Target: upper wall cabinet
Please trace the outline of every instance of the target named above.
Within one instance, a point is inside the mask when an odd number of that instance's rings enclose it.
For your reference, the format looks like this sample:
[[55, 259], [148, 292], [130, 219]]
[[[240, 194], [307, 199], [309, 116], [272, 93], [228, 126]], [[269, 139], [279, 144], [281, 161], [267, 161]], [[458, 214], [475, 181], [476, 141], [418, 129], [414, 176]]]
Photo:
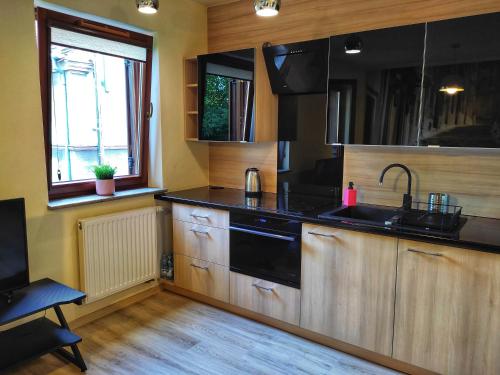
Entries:
[[332, 37], [331, 42], [327, 142], [350, 144], [499, 148], [500, 144], [500, 46], [500, 13], [484, 15], [366, 32]]
[[423, 56], [425, 26], [421, 24], [332, 37], [330, 41], [330, 74], [328, 99], [329, 103], [327, 137], [327, 143], [386, 145], [417, 145], [420, 79]]
[[255, 97], [254, 93], [255, 59], [255, 49], [250, 49], [198, 56], [198, 84], [199, 140], [212, 141], [222, 141], [253, 142], [255, 138], [255, 115], [254, 107]]
[[500, 13], [484, 15], [429, 23], [428, 28], [425, 75], [423, 117], [420, 138], [420, 145], [500, 148]]
[[220, 142], [269, 142], [277, 140], [277, 98], [272, 93], [267, 74], [263, 55], [260, 49], [251, 48], [243, 50], [216, 53], [184, 59], [184, 73], [185, 93], [184, 97], [185, 117], [185, 139], [189, 141]]

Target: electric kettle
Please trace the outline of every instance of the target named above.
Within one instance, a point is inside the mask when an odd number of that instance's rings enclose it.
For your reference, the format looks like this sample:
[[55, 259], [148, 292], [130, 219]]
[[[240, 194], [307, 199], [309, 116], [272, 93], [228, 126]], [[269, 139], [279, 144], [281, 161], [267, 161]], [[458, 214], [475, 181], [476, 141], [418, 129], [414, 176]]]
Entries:
[[257, 197], [261, 196], [262, 192], [261, 187], [261, 182], [258, 168], [248, 168], [245, 173], [245, 195], [249, 197]]

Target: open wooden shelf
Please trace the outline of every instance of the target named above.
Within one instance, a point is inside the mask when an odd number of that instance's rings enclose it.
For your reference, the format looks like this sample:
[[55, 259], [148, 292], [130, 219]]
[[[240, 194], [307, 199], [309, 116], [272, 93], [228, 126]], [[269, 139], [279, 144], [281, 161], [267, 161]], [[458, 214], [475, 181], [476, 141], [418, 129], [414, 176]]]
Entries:
[[184, 81], [185, 85], [184, 94], [185, 132], [185, 140], [194, 141], [198, 140], [198, 64], [196, 58], [184, 58]]

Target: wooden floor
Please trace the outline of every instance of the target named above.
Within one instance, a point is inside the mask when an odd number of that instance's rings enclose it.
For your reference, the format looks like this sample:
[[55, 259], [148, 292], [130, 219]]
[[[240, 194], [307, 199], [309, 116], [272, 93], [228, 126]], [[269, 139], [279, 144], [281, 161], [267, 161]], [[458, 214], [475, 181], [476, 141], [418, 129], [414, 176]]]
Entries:
[[[80, 347], [89, 368], [87, 374], [246, 374], [396, 374], [393, 371], [267, 326], [168, 292], [161, 292], [156, 295], [75, 330], [84, 340]], [[79, 370], [51, 355], [46, 355], [9, 372], [8, 374], [34, 374], [38, 375], [79, 374]]]

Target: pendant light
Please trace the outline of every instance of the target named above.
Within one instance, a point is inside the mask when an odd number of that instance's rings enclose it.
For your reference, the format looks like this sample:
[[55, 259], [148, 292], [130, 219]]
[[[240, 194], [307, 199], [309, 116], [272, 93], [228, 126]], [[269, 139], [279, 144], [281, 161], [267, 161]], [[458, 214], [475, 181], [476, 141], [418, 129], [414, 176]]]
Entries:
[[269, 17], [278, 15], [280, 7], [280, 4], [281, 0], [254, 0], [254, 5], [256, 13], [259, 16], [265, 17]]
[[352, 35], [347, 38], [344, 45], [346, 55], [347, 54], [356, 54], [361, 53], [362, 49], [362, 41], [358, 36]]
[[452, 47], [454, 52], [454, 66], [455, 64], [454, 70], [457, 72], [454, 74], [450, 74], [444, 77], [441, 84], [439, 91], [445, 93], [449, 95], [454, 95], [460, 92], [464, 92], [464, 84], [462, 78], [458, 74], [458, 67], [456, 63], [456, 50], [461, 46], [458, 44], [454, 44], [450, 47]]
[[439, 90], [441, 92], [443, 92], [449, 95], [454, 95], [460, 92], [464, 92], [464, 87], [463, 82], [460, 76], [453, 74], [452, 75], [448, 75], [443, 79], [442, 84]]
[[136, 0], [136, 5], [139, 12], [146, 14], [154, 14], [158, 11], [159, 5], [159, 0]]

